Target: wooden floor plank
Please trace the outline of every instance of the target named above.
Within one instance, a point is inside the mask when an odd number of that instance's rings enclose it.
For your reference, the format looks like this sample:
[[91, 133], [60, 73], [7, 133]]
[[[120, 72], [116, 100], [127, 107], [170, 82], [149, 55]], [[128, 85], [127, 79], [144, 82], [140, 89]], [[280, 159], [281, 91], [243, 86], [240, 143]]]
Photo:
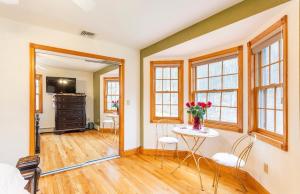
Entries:
[[[205, 191], [201, 191], [197, 171], [192, 165], [184, 165], [173, 174], [171, 174], [172, 170], [177, 167], [178, 163], [177, 161], [171, 158], [167, 158], [163, 169], [160, 168], [160, 159], [155, 159], [151, 156], [139, 155], [135, 155], [128, 157], [124, 157], [81, 168], [53, 175], [42, 177], [40, 181], [40, 189], [39, 194], [66, 194], [70, 193], [81, 194], [89, 193], [94, 194], [112, 194], [116, 193], [129, 194], [133, 193], [140, 194], [174, 194], [178, 193], [189, 194], [198, 194], [213, 193], [212, 183], [213, 175], [213, 171], [207, 168], [203, 168], [201, 172]], [[222, 175], [219, 185], [219, 194], [240, 194], [238, 183], [230, 175]], [[248, 194], [258, 193], [249, 187], [249, 191]]]
[[115, 136], [114, 133], [110, 133], [108, 132], [103, 134], [96, 130], [88, 130], [90, 131], [78, 132], [66, 133], [58, 135], [51, 133], [45, 133], [40, 135], [41, 145], [41, 150], [40, 154], [41, 162], [40, 166], [43, 172], [44, 172], [84, 162], [104, 157], [118, 154], [118, 148], [119, 144], [118, 139], [118, 135]]

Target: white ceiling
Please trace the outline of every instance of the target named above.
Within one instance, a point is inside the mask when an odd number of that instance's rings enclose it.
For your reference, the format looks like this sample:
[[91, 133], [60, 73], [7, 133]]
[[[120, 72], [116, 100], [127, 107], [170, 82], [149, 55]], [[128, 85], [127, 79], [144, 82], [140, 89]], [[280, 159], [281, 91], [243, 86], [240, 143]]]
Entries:
[[94, 72], [107, 66], [109, 65], [102, 62], [102, 61], [90, 58], [76, 56], [74, 55], [70, 55], [52, 52], [38, 50], [36, 54], [36, 60], [37, 68], [47, 69], [47, 67], [59, 68], [73, 70], [81, 71]]
[[0, 3], [0, 16], [6, 17], [20, 21], [48, 27], [77, 34], [82, 30], [86, 30], [96, 33], [96, 38], [110, 41], [129, 46], [129, 47], [141, 49], [193, 24], [205, 18], [242, 1], [243, 0], [148, 0], [93, 0], [95, 4], [94, 8], [88, 7], [82, 9], [73, 2], [78, 0], [20, 0], [18, 5], [9, 5]]
[[156, 58], [161, 58], [184, 57], [194, 57], [200, 53], [204, 53], [207, 51], [215, 50], [216, 48], [219, 49], [225, 46], [228, 48], [228, 45], [235, 46], [239, 46], [236, 44], [241, 44], [245, 42], [256, 30], [252, 30], [255, 25], [255, 29], [259, 29], [259, 28], [264, 26], [268, 21], [273, 20], [275, 16], [277, 18], [287, 5], [286, 3], [263, 12], [256, 15], [234, 23], [232, 24], [211, 32], [170, 48], [162, 51], [151, 56], [151, 57]]

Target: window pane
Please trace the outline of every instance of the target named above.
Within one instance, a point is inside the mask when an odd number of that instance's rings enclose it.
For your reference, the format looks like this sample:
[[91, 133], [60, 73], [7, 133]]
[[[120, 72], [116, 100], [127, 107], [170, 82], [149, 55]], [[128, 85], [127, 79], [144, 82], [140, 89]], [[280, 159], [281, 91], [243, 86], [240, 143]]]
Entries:
[[170, 91], [170, 80], [163, 80], [163, 91]]
[[171, 103], [170, 94], [168, 93], [164, 93], [163, 96], [163, 104], [170, 104]]
[[156, 104], [162, 104], [162, 94], [160, 93], [156, 93], [156, 100], [155, 98]]
[[156, 80], [156, 91], [162, 91], [162, 80]]
[[171, 104], [176, 104], [174, 105], [178, 104], [178, 94], [176, 93], [174, 94], [173, 92], [171, 95]]
[[267, 94], [266, 99], [266, 104], [267, 108], [272, 109], [274, 109], [274, 88], [270, 88], [266, 90], [266, 96]]
[[276, 133], [281, 134], [282, 136], [283, 132], [283, 111], [276, 111]]
[[207, 119], [210, 120], [214, 120], [219, 121], [220, 119], [220, 107], [214, 107], [212, 106], [211, 108], [207, 109]]
[[36, 110], [39, 110], [39, 95], [37, 95], [35, 96], [36, 104]]
[[210, 90], [217, 89], [221, 89], [221, 77], [212, 77], [210, 78], [209, 79], [209, 88]]
[[283, 39], [280, 39], [280, 60], [283, 60]]
[[266, 130], [274, 132], [274, 120], [275, 122], [274, 117], [274, 110], [267, 110], [267, 112], [266, 117], [267, 115], [266, 122]]
[[107, 104], [107, 108], [108, 110], [112, 110], [112, 105], [109, 101]]
[[265, 90], [260, 90], [258, 94], [258, 107], [261, 108], [265, 108]]
[[222, 95], [222, 106], [226, 106], [237, 107], [237, 92], [233, 91], [235, 92], [223, 92]]
[[200, 90], [208, 90], [208, 78], [203, 78], [205, 79], [197, 79], [197, 88], [195, 89]]
[[206, 100], [207, 94], [205, 93], [198, 93], [197, 92], [195, 101], [198, 102], [207, 102], [207, 98]]
[[263, 49], [262, 52], [262, 56], [261, 54], [262, 60], [262, 65], [265, 66], [263, 65], [268, 65], [269, 63], [269, 47], [267, 47]]
[[276, 109], [283, 109], [283, 89], [281, 88], [277, 88], [276, 91]]
[[270, 56], [271, 54], [271, 63], [273, 63], [279, 61], [279, 42], [277, 41], [270, 46], [271, 51]]
[[265, 109], [258, 109], [258, 127], [262, 129], [265, 129]]
[[264, 86], [269, 84], [269, 66], [262, 68], [262, 74], [261, 72], [262, 76], [261, 74], [262, 85]]
[[237, 108], [232, 108], [222, 107], [221, 114], [221, 121], [228, 122], [236, 123], [237, 121]]
[[223, 76], [223, 89], [237, 89], [238, 87], [238, 75], [237, 74], [233, 75]]
[[171, 80], [171, 91], [178, 91], [178, 80]]
[[162, 68], [157, 67], [156, 70], [156, 79], [162, 79]]
[[208, 65], [206, 64], [207, 65], [203, 65], [197, 66], [197, 78], [198, 78], [208, 77]]
[[156, 110], [155, 115], [159, 117], [163, 116], [162, 115], [162, 105], [156, 105]]
[[109, 81], [107, 84], [108, 88], [107, 86], [107, 93], [108, 95], [112, 94], [112, 90], [111, 83]]
[[216, 92], [212, 93], [208, 93], [208, 100], [211, 101], [213, 106], [220, 106], [221, 93], [219, 92]]
[[163, 68], [163, 79], [170, 79], [170, 68]]
[[167, 117], [171, 116], [170, 113], [170, 105], [163, 105], [163, 116]]
[[209, 76], [216, 76], [221, 75], [222, 69], [222, 62], [217, 62], [209, 64]]
[[171, 79], [178, 79], [178, 68], [171, 68]]
[[119, 95], [119, 82], [116, 82], [116, 94]]
[[171, 117], [178, 117], [178, 106], [176, 105], [171, 105]]
[[111, 96], [107, 96], [107, 103], [111, 103], [112, 99]]
[[232, 58], [234, 59], [231, 59], [223, 61], [223, 74], [231, 74], [238, 73], [238, 59], [236, 58]]
[[283, 64], [284, 63], [280, 62], [280, 83], [283, 83]]
[[270, 66], [270, 80], [271, 84], [274, 83], [279, 83], [279, 64], [277, 63], [275, 64]]

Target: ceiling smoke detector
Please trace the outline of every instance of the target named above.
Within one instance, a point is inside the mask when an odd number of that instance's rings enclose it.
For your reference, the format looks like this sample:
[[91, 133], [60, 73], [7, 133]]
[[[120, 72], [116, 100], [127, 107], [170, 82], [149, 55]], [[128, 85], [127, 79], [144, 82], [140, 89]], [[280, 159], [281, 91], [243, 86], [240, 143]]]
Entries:
[[96, 34], [91, 32], [85, 31], [81, 31], [80, 35], [84, 37], [93, 38], [95, 35]]

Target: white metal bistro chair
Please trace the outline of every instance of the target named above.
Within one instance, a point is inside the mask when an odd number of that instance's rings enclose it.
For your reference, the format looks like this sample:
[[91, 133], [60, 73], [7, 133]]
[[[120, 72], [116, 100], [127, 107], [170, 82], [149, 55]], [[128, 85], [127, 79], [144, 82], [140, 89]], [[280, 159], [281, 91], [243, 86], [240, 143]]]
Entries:
[[113, 119], [109, 117], [107, 117], [104, 115], [102, 116], [103, 120], [102, 118], [101, 125], [102, 129], [101, 131], [103, 135], [104, 133], [104, 131], [105, 127], [114, 128], [115, 128], [115, 123]]
[[247, 189], [240, 178], [240, 171], [246, 164], [250, 153], [255, 141], [256, 141], [256, 136], [254, 135], [244, 135], [236, 140], [233, 145], [230, 153], [217, 153], [213, 155], [212, 159], [215, 163], [216, 165], [214, 177], [213, 182], [213, 187], [215, 187], [215, 189], [214, 193], [217, 194], [219, 180], [220, 178], [220, 168], [223, 166], [231, 167], [235, 168], [235, 177], [243, 189], [242, 192], [247, 192]]
[[174, 158], [176, 154], [178, 160], [179, 160], [178, 149], [178, 143], [179, 141], [177, 137], [170, 136], [169, 133], [169, 128], [170, 124], [166, 123], [166, 121], [162, 120], [157, 123], [156, 124], [156, 153], [155, 158], [157, 158], [159, 145], [161, 146], [161, 168], [163, 168], [164, 154], [167, 145], [175, 145], [175, 149]]

